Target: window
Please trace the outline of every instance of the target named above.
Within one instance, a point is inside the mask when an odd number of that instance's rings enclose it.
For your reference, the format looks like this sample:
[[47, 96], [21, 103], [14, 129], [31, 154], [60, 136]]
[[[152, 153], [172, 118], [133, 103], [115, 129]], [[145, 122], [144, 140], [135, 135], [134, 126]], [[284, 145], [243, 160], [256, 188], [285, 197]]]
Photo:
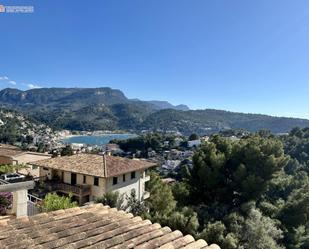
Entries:
[[126, 180], [126, 176], [127, 175], [123, 174], [123, 182], [127, 181]]
[[117, 177], [113, 177], [113, 185], [116, 185], [118, 182], [118, 178]]
[[71, 173], [71, 185], [76, 185], [77, 181], [77, 177], [76, 173]]
[[45, 167], [43, 167], [43, 171], [44, 170], [48, 171], [49, 169]]
[[131, 172], [131, 179], [135, 179], [136, 175], [135, 176], [135, 171], [133, 172]]
[[94, 177], [94, 186], [99, 186], [99, 178], [98, 177]]
[[86, 177], [87, 176], [83, 175], [83, 182], [85, 185], [86, 181]]

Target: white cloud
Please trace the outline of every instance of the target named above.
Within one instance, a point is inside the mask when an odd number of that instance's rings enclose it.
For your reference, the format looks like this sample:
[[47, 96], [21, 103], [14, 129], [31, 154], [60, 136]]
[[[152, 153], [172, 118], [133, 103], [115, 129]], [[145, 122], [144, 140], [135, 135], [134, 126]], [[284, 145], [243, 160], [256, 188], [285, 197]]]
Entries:
[[10, 79], [9, 84], [14, 85], [18, 84], [14, 81], [12, 80], [11, 80]]
[[9, 77], [5, 76], [0, 76], [0, 81], [5, 81], [3, 82], [7, 83], [11, 85], [15, 85], [13, 86], [17, 85], [17, 82], [13, 80], [9, 79]]
[[35, 84], [26, 84], [26, 86], [30, 89], [41, 88], [41, 87]]
[[20, 84], [6, 76], [0, 76], [0, 81], [3, 81], [4, 84], [9, 84], [13, 86], [17, 86], [18, 85], [26, 87], [29, 89], [41, 88], [42, 87], [36, 84], [28, 83], [22, 83]]
[[0, 80], [8, 80], [10, 79], [6, 76], [0, 76]]

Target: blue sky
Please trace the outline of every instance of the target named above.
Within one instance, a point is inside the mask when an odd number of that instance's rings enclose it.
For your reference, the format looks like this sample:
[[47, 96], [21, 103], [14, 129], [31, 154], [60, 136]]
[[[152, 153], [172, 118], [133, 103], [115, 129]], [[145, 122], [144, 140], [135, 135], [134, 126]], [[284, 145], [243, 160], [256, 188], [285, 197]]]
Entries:
[[74, 1], [66, 0], [24, 1], [2, 0], [0, 4], [7, 5], [34, 5], [34, 14], [22, 14], [0, 13], [0, 87], [4, 88], [9, 86], [24, 89], [35, 87], [96, 87], [107, 86], [120, 89], [130, 98], [167, 100], [174, 104], [186, 104], [192, 108], [212, 108], [253, 113], [262, 113], [280, 116], [288, 116], [309, 118], [309, 2], [305, 0], [261, 0], [257, 1], [237, 0], [111, 0]]

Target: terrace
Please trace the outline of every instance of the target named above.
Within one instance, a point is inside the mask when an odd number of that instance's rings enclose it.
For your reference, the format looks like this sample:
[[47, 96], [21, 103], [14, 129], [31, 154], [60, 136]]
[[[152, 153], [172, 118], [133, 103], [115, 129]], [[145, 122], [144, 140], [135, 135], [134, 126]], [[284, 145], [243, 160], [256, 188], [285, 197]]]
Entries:
[[47, 193], [54, 192], [61, 194], [67, 195], [72, 194], [74, 199], [80, 203], [84, 203], [86, 199], [87, 202], [88, 197], [91, 193], [91, 186], [86, 184], [71, 184], [63, 182], [62, 180], [57, 177], [53, 177], [50, 181], [47, 177], [39, 177], [35, 179], [36, 184], [34, 190], [31, 190], [31, 194], [35, 196], [40, 198], [44, 198]]
[[[57, 182], [51, 184], [52, 191], [67, 193], [67, 194], [72, 193], [73, 195], [82, 196], [89, 195], [91, 191], [91, 186], [89, 185], [73, 185], [65, 183]], [[49, 184], [48, 181], [47, 184]]]

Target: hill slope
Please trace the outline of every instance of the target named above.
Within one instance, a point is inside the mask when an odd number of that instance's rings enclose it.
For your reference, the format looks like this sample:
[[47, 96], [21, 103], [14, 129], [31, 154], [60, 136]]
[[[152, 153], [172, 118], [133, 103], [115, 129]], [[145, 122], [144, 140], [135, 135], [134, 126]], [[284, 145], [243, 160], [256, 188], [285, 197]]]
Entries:
[[0, 108], [0, 143], [8, 143], [23, 142], [21, 141], [27, 142], [28, 136], [34, 136], [34, 134], [37, 138], [41, 137], [46, 137], [47, 135], [51, 135], [53, 132], [49, 126], [36, 121], [21, 113], [3, 108]]
[[263, 129], [268, 129], [275, 133], [283, 133], [288, 132], [295, 127], [309, 127], [309, 120], [301, 119], [278, 117], [256, 114], [248, 114], [240, 113], [209, 109], [201, 110], [180, 111], [170, 110], [162, 110], [149, 115], [142, 125], [142, 129], [147, 129], [176, 130], [186, 134], [192, 133], [193, 131], [200, 134], [207, 134], [216, 132], [221, 130], [232, 129], [245, 129], [254, 132]]
[[282, 118], [256, 114], [247, 114], [208, 109], [204, 110], [189, 110], [185, 105], [174, 106], [167, 102], [163, 101], [143, 101], [135, 99], [133, 100], [128, 99], [121, 91], [105, 87], [106, 88], [46, 88], [23, 91], [16, 89], [5, 89], [0, 92], [0, 105], [6, 108], [14, 109], [22, 112], [32, 117], [37, 120], [56, 128], [64, 128], [74, 130], [109, 130], [120, 129], [137, 131], [144, 130], [148, 130], [179, 131], [185, 134], [189, 134], [195, 132], [201, 134], [207, 134], [226, 129], [237, 128], [242, 128], [251, 131], [256, 131], [260, 129], [268, 129], [275, 133], [287, 132], [294, 127], [309, 127], [309, 120], [290, 118]]

